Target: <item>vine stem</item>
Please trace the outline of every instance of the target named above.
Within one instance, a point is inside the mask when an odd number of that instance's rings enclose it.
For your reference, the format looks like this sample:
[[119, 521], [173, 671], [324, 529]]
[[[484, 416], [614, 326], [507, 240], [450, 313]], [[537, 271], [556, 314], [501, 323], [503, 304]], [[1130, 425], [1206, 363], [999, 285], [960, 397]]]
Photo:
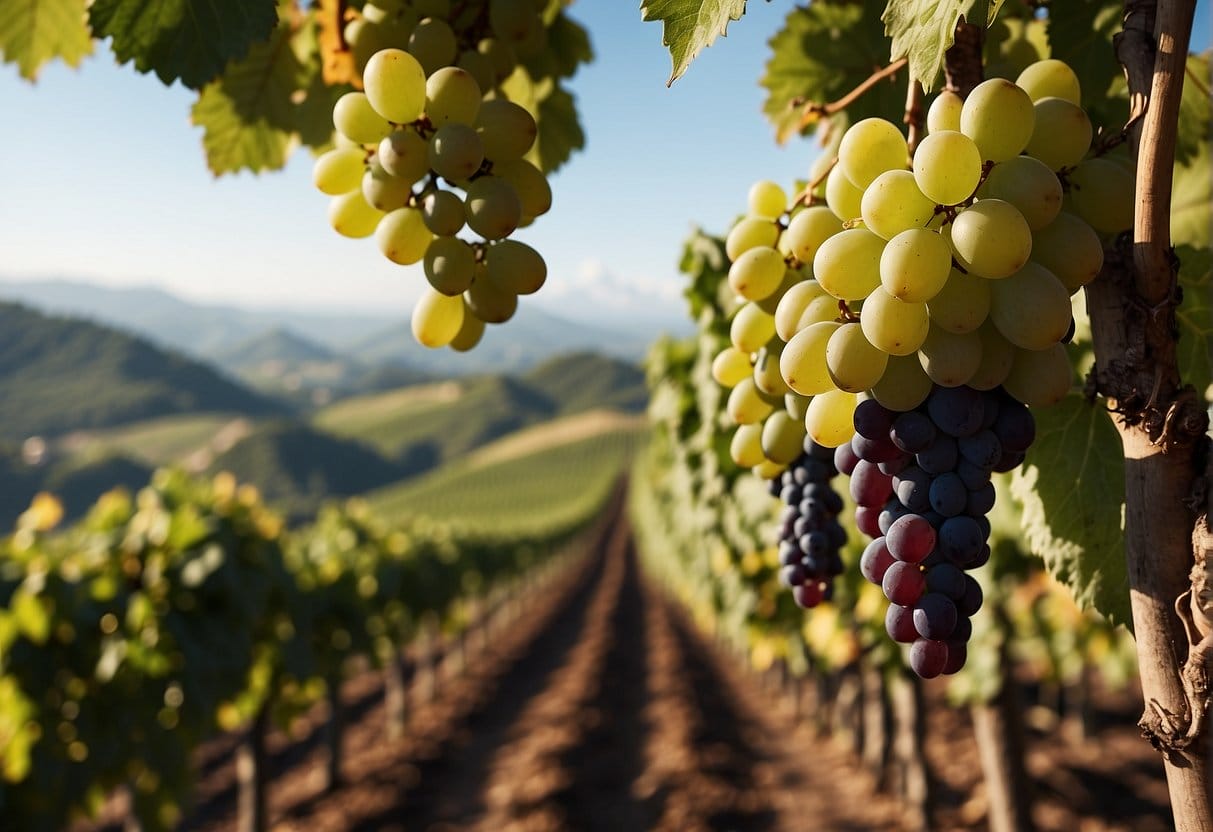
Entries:
[[908, 59], [903, 57], [883, 68], [876, 71], [844, 96], [830, 103], [810, 102], [802, 106], [798, 127], [802, 130], [821, 119], [835, 114], [845, 109], [880, 82], [895, 75], [908, 64]]
[[925, 123], [925, 112], [923, 106], [924, 93], [921, 84], [911, 77], [908, 86], [903, 123], [907, 125], [907, 144], [911, 158], [922, 138]]

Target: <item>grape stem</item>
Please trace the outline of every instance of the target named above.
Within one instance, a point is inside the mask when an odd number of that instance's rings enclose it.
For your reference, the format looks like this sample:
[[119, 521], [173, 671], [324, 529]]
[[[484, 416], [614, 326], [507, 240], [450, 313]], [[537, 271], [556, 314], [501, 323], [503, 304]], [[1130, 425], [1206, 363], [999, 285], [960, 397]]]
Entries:
[[813, 192], [827, 179], [829, 174], [839, 160], [836, 155], [825, 168], [818, 175], [808, 182], [804, 188], [795, 196], [792, 203], [793, 207], [799, 204], [803, 204], [810, 207], [813, 203], [814, 197]]
[[798, 124], [798, 129], [803, 130], [814, 124], [822, 118], [836, 114], [852, 104], [864, 94], [883, 80], [893, 77], [908, 64], [908, 59], [903, 57], [874, 73], [841, 98], [829, 103], [814, 102], [802, 103], [800, 99], [794, 99], [792, 107], [801, 106], [801, 114]]
[[923, 106], [923, 88], [917, 80], [911, 77], [908, 86], [903, 123], [907, 125], [907, 144], [912, 158], [918, 144], [921, 140], [925, 122], [925, 112]]

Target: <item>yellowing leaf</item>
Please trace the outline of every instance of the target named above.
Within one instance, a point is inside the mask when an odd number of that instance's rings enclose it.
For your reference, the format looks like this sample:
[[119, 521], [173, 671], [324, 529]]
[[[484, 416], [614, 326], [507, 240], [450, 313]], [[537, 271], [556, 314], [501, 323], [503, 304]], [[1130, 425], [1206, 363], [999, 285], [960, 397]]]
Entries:
[[16, 63], [21, 77], [34, 81], [42, 65], [51, 59], [59, 58], [74, 68], [92, 51], [92, 40], [86, 21], [87, 0], [23, 0], [19, 2], [0, 3], [0, 54], [6, 62]]

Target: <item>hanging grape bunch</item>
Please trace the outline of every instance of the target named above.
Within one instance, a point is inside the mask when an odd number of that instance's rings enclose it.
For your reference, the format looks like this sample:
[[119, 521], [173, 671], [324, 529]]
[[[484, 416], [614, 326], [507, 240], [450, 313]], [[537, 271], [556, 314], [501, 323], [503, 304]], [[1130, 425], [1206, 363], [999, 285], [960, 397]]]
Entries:
[[536, 292], [546, 280], [546, 264], [537, 251], [509, 236], [551, 209], [551, 191], [543, 172], [526, 158], [537, 137], [537, 123], [525, 108], [507, 99], [500, 85], [514, 70], [518, 57], [536, 53], [546, 42], [545, 27], [531, 0], [494, 0], [470, 19], [465, 11], [455, 18], [446, 0], [386, 1], [365, 6], [361, 15], [345, 27], [364, 90], [345, 93], [333, 108], [338, 145], [317, 159], [313, 178], [318, 189], [331, 197], [329, 221], [338, 234], [354, 238], [374, 236], [382, 255], [403, 267], [421, 263], [429, 285], [413, 310], [412, 331], [421, 345], [466, 351], [478, 344], [486, 325], [502, 323], [514, 316], [519, 296]]
[[1044, 60], [1027, 67], [1015, 82], [995, 78], [978, 85], [966, 100], [947, 90], [934, 99], [927, 116], [927, 134], [912, 154], [898, 126], [876, 117], [859, 121], [844, 133], [832, 168], [819, 171], [820, 186], [787, 208], [783, 190], [770, 182], [752, 188], [748, 215], [733, 227], [726, 244], [730, 287], [744, 300], [733, 320], [733, 345], [718, 356], [714, 377], [732, 389], [728, 412], [738, 424], [733, 458], [771, 477], [788, 464], [774, 452], [775, 438], [793, 434], [783, 423], [801, 415], [808, 444], [836, 448], [834, 469], [850, 476], [859, 529], [873, 538], [860, 567], [891, 599], [886, 628], [895, 640], [911, 644], [910, 665], [924, 678], [957, 671], [964, 664], [971, 617], [981, 605], [980, 586], [966, 572], [989, 559], [987, 513], [995, 503], [991, 473], [1010, 471], [1022, 461], [1036, 429], [1028, 407], [1048, 406], [1065, 397], [1073, 381], [1065, 344], [1074, 332], [1070, 297], [1099, 273], [1103, 262], [1102, 234], [1118, 233], [1132, 226], [1134, 173], [1117, 161], [1091, 153], [1093, 127], [1081, 106], [1078, 79], [1062, 61]]

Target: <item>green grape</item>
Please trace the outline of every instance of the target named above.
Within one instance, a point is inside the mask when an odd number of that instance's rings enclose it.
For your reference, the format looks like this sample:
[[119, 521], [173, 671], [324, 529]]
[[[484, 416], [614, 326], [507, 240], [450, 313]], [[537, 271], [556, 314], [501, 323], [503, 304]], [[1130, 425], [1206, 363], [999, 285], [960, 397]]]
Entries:
[[769, 220], [751, 217], [746, 217], [739, 221], [730, 231], [726, 239], [725, 245], [726, 255], [730, 261], [735, 261], [745, 252], [758, 246], [774, 247], [780, 235], [777, 224]]
[[987, 197], [1003, 200], [1015, 206], [1033, 231], [1043, 228], [1053, 221], [1060, 210], [1063, 196], [1061, 183], [1049, 167], [1032, 156], [1018, 156], [993, 166], [984, 186]]
[[822, 154], [817, 156], [810, 167], [809, 174], [809, 181], [819, 183], [812, 189], [811, 196], [815, 204], [826, 200], [826, 187], [825, 182], [831, 166], [835, 164], [834, 157]]
[[758, 305], [767, 313], [774, 315], [783, 296], [794, 286], [808, 279], [802, 270], [789, 267], [784, 270], [784, 276], [778, 287], [768, 296], [757, 301]]
[[464, 311], [463, 322], [459, 331], [449, 344], [452, 349], [458, 352], [466, 352], [474, 348], [481, 340], [486, 328], [485, 322], [476, 317], [464, 301]]
[[545, 176], [535, 165], [524, 159], [494, 162], [492, 170], [493, 174], [510, 183], [514, 188], [520, 200], [523, 216], [533, 218], [545, 214], [550, 210], [552, 202], [552, 194], [550, 186]]
[[903, 356], [890, 356], [884, 373], [879, 381], [870, 390], [871, 395], [883, 406], [893, 411], [910, 411], [918, 407], [928, 396], [934, 384], [923, 370], [917, 355], [911, 354]]
[[764, 180], [756, 183], [749, 189], [748, 200], [749, 215], [770, 220], [777, 220], [787, 211], [787, 195], [783, 188], [774, 182]]
[[1123, 167], [1101, 158], [1085, 160], [1067, 175], [1074, 211], [1096, 231], [1102, 233], [1116, 233], [1132, 228], [1134, 220], [1134, 176]]
[[424, 255], [424, 271], [432, 287], [444, 295], [459, 296], [471, 286], [475, 270], [475, 252], [465, 241], [452, 237], [439, 237], [431, 241]]
[[479, 41], [477, 45], [477, 51], [489, 60], [494, 69], [495, 78], [499, 82], [509, 77], [517, 67], [517, 56], [513, 48], [508, 44], [494, 38], [486, 38]]
[[1077, 165], [1084, 157], [1090, 148], [1093, 136], [1093, 129], [1089, 118], [1082, 108], [1062, 98], [1050, 97], [1038, 100], [1035, 104], [1035, 128], [1025, 151], [1030, 155], [1038, 159], [1051, 170], [1057, 171]]
[[730, 456], [739, 467], [748, 468], [758, 465], [766, 459], [761, 442], [763, 427], [761, 423], [746, 423], [740, 425], [735, 431], [730, 443]]
[[451, 297], [440, 293], [428, 287], [414, 308], [411, 321], [414, 338], [422, 345], [429, 348], [438, 348], [448, 345], [460, 331], [464, 316], [464, 303], [460, 296]]
[[748, 354], [730, 346], [721, 351], [714, 359], [712, 365], [712, 376], [717, 383], [726, 388], [732, 388], [746, 378], [751, 378], [753, 374], [753, 368]]
[[378, 146], [376, 157], [384, 169], [392, 175], [414, 184], [431, 169], [428, 157], [428, 143], [414, 130], [408, 127], [395, 130], [381, 141]]
[[963, 99], [956, 93], [950, 90], [944, 90], [937, 96], [928, 109], [926, 120], [927, 133], [936, 133], [942, 131], [960, 131], [960, 117], [963, 105]]
[[922, 345], [929, 328], [929, 319], [925, 302], [904, 302], [892, 296], [882, 288], [878, 286], [864, 302], [860, 317], [863, 333], [872, 345], [891, 355], [910, 355]]
[[1015, 353], [1013, 365], [1003, 384], [1005, 390], [1018, 400], [1031, 407], [1043, 407], [1058, 403], [1069, 393], [1074, 378], [1068, 355], [1063, 345], [1055, 344], [1047, 349], [1037, 351], [1018, 349]]
[[340, 97], [334, 106], [333, 115], [334, 126], [344, 136], [354, 142], [366, 145], [376, 145], [393, 130], [388, 120], [379, 115], [372, 106], [365, 93], [359, 92], [349, 92]]
[[734, 292], [748, 300], [760, 300], [772, 294], [781, 283], [786, 271], [786, 265], [781, 254], [773, 248], [759, 247], [744, 252], [731, 266], [728, 273], [728, 281]]
[[845, 230], [829, 238], [819, 247], [813, 262], [813, 272], [817, 281], [827, 293], [841, 300], [861, 300], [880, 285], [880, 260], [886, 241], [863, 227]]
[[929, 301], [940, 291], [948, 280], [952, 268], [951, 247], [937, 232], [921, 228], [912, 228], [898, 234], [887, 243], [881, 256], [879, 265], [881, 284], [888, 293], [899, 300], [916, 303]]
[[826, 364], [831, 378], [837, 388], [854, 393], [869, 389], [877, 383], [887, 367], [888, 355], [870, 344], [862, 332], [861, 326], [857, 323], [845, 323], [838, 327], [830, 337], [826, 349]]
[[1030, 261], [1017, 273], [1003, 280], [994, 282], [991, 296], [990, 319], [1006, 339], [1021, 349], [1042, 350], [1063, 339], [1069, 327], [1071, 318], [1071, 307], [1068, 290], [1050, 271], [1036, 263]]
[[465, 301], [474, 314], [483, 321], [490, 324], [498, 324], [506, 322], [515, 314], [518, 304], [518, 296], [492, 279], [483, 265], [478, 265], [472, 285], [464, 295]]
[[367, 203], [362, 191], [359, 189], [333, 198], [330, 203], [328, 214], [330, 224], [337, 233], [350, 238], [361, 238], [369, 236], [374, 233], [384, 214]]
[[487, 240], [496, 240], [506, 237], [516, 229], [521, 215], [521, 204], [515, 191], [509, 183], [495, 176], [482, 176], [468, 186], [465, 203], [468, 227]]
[[1024, 90], [1034, 102], [1047, 97], [1058, 97], [1077, 105], [1081, 104], [1081, 93], [1079, 80], [1073, 70], [1061, 60], [1047, 59], [1032, 63], [1023, 70], [1016, 80], [1016, 84]]
[[488, 57], [473, 49], [466, 49], [459, 54], [456, 65], [460, 68], [472, 75], [478, 86], [482, 91], [492, 89], [496, 84], [497, 80], [493, 63]]
[[726, 412], [735, 423], [740, 425], [761, 423], [773, 410], [773, 405], [765, 398], [761, 394], [751, 376], [744, 379], [734, 386], [728, 398], [726, 405]]
[[517, 295], [529, 295], [539, 290], [546, 281], [547, 273], [547, 266], [541, 255], [533, 247], [514, 240], [503, 240], [487, 248], [485, 255], [485, 265], [490, 279]]
[[806, 434], [805, 421], [795, 419], [785, 410], [776, 410], [766, 420], [763, 426], [761, 440], [762, 451], [769, 461], [784, 465], [789, 464], [799, 457], [804, 451], [803, 447]]
[[426, 75], [417, 59], [412, 55], [400, 49], [384, 49], [374, 54], [367, 63], [363, 73], [363, 84], [367, 99], [375, 111], [386, 120], [398, 124], [409, 123], [419, 118], [426, 103]]
[[751, 302], [744, 305], [736, 312], [731, 323], [730, 336], [732, 344], [739, 350], [748, 354], [755, 353], [775, 335], [775, 318], [763, 310], [756, 304]]
[[826, 349], [831, 336], [841, 325], [834, 322], [822, 322], [814, 324], [799, 332], [787, 343], [780, 357], [780, 371], [788, 387], [801, 395], [816, 395], [836, 388], [831, 379], [826, 360]]
[[931, 381], [942, 386], [955, 387], [967, 383], [979, 369], [982, 357], [980, 336], [975, 332], [957, 334], [932, 326], [918, 353], [921, 366]]
[[456, 36], [447, 22], [435, 17], [428, 17], [421, 20], [414, 29], [407, 42], [407, 49], [416, 59], [424, 70], [426, 76], [432, 75], [441, 68], [453, 64], [458, 52]]
[[843, 136], [838, 149], [839, 166], [852, 184], [858, 189], [864, 189], [883, 172], [894, 169], [905, 169], [909, 156], [906, 142], [899, 129], [892, 123], [879, 118], [867, 118], [852, 125]]
[[1011, 370], [1017, 349], [1001, 335], [993, 324], [987, 321], [976, 331], [981, 343], [981, 362], [977, 369], [967, 382], [968, 386], [981, 390], [991, 390], [1002, 384]]
[[484, 159], [484, 150], [479, 135], [471, 128], [464, 125], [452, 123], [439, 128], [430, 139], [427, 156], [429, 167], [451, 183], [463, 182], [478, 171]]
[[408, 203], [412, 195], [412, 182], [405, 179], [393, 176], [385, 170], [376, 158], [368, 166], [362, 180], [362, 192], [368, 203], [380, 211], [387, 212], [403, 207]]
[[1072, 294], [1095, 278], [1102, 268], [1104, 256], [1103, 247], [1097, 234], [1087, 223], [1070, 213], [1062, 212], [1047, 226], [1033, 233], [1032, 259], [1052, 272]]
[[963, 210], [951, 225], [950, 238], [953, 252], [966, 271], [990, 279], [1004, 278], [1020, 270], [1030, 257], [1032, 245], [1031, 230], [1018, 209], [1006, 201], [986, 198]]
[[854, 435], [853, 418], [858, 399], [856, 394], [834, 389], [816, 396], [810, 401], [805, 417], [806, 432], [816, 443], [825, 447], [836, 447], [850, 440]]
[[451, 123], [473, 126], [480, 109], [482, 93], [479, 85], [472, 74], [458, 67], [446, 66], [433, 73], [425, 82], [425, 97], [424, 110], [427, 117], [435, 128]]
[[861, 217], [861, 202], [864, 190], [853, 185], [843, 172], [841, 166], [836, 164], [826, 179], [826, 202], [831, 211], [841, 220], [846, 221]]
[[789, 466], [773, 462], [768, 459], [764, 459], [760, 464], [751, 467], [751, 473], [758, 478], [765, 480], [773, 480], [780, 477]]
[[521, 158], [530, 150], [537, 136], [537, 124], [527, 109], [505, 99], [495, 99], [483, 102], [478, 118], [476, 128], [483, 142], [485, 158], [495, 161]]
[[[381, 22], [366, 15], [366, 9], [376, 7], [364, 7], [364, 16], [356, 18], [348, 22], [343, 30], [343, 36], [351, 51], [356, 70], [361, 73], [372, 56], [383, 49], [391, 47], [394, 42], [398, 42]], [[404, 34], [405, 41], [412, 29], [407, 29]]]
[[318, 190], [328, 195], [335, 196], [347, 193], [360, 187], [363, 174], [366, 168], [366, 153], [359, 147], [347, 147], [329, 150], [317, 158], [313, 168], [313, 181]]
[[842, 223], [827, 206], [818, 206], [808, 207], [792, 216], [787, 228], [779, 239], [779, 250], [803, 264], [811, 264], [820, 245], [827, 239], [842, 230]]
[[[778, 337], [785, 341], [790, 341], [795, 334], [812, 323], [822, 320], [830, 320], [837, 316], [837, 305], [834, 299], [828, 295], [815, 280], [807, 280], [797, 284], [789, 289], [780, 300], [775, 313], [775, 326]], [[825, 308], [832, 311], [828, 318], [820, 318], [820, 306], [811, 316], [807, 315], [814, 301], [825, 298]]]
[[927, 302], [928, 313], [932, 324], [952, 333], [961, 334], [977, 330], [987, 318], [990, 306], [991, 282], [977, 276], [965, 274], [954, 268], [950, 270], [947, 281], [939, 292]]
[[404, 207], [385, 214], [375, 231], [376, 241], [385, 257], [400, 265], [411, 265], [422, 260], [433, 236], [424, 223], [419, 210], [411, 207]]
[[920, 143], [915, 153], [913, 168], [914, 180], [921, 192], [930, 200], [942, 205], [955, 205], [968, 199], [978, 186], [982, 171], [982, 156], [977, 144], [966, 134], [946, 130], [929, 134]]
[[981, 160], [1004, 161], [1018, 155], [1026, 147], [1033, 132], [1035, 118], [1032, 99], [1022, 89], [1006, 79], [992, 78], [974, 88], [963, 105], [961, 116], [961, 132], [973, 140], [979, 151]]
[[443, 190], [438, 190], [429, 194], [422, 203], [422, 218], [427, 228], [436, 235], [444, 237], [452, 237], [464, 227], [465, 217], [463, 201], [453, 193]]
[[775, 397], [782, 397], [791, 391], [782, 377], [780, 367], [780, 360], [784, 344], [777, 339], [773, 339], [757, 353], [753, 371], [753, 375], [757, 388], [765, 395]]
[[866, 228], [887, 241], [907, 229], [924, 227], [934, 218], [936, 202], [924, 196], [916, 183], [914, 173], [903, 170], [892, 170], [880, 174], [864, 191], [861, 203], [861, 215]]
[[784, 408], [788, 414], [799, 421], [803, 421], [811, 398], [790, 391], [784, 398]]

